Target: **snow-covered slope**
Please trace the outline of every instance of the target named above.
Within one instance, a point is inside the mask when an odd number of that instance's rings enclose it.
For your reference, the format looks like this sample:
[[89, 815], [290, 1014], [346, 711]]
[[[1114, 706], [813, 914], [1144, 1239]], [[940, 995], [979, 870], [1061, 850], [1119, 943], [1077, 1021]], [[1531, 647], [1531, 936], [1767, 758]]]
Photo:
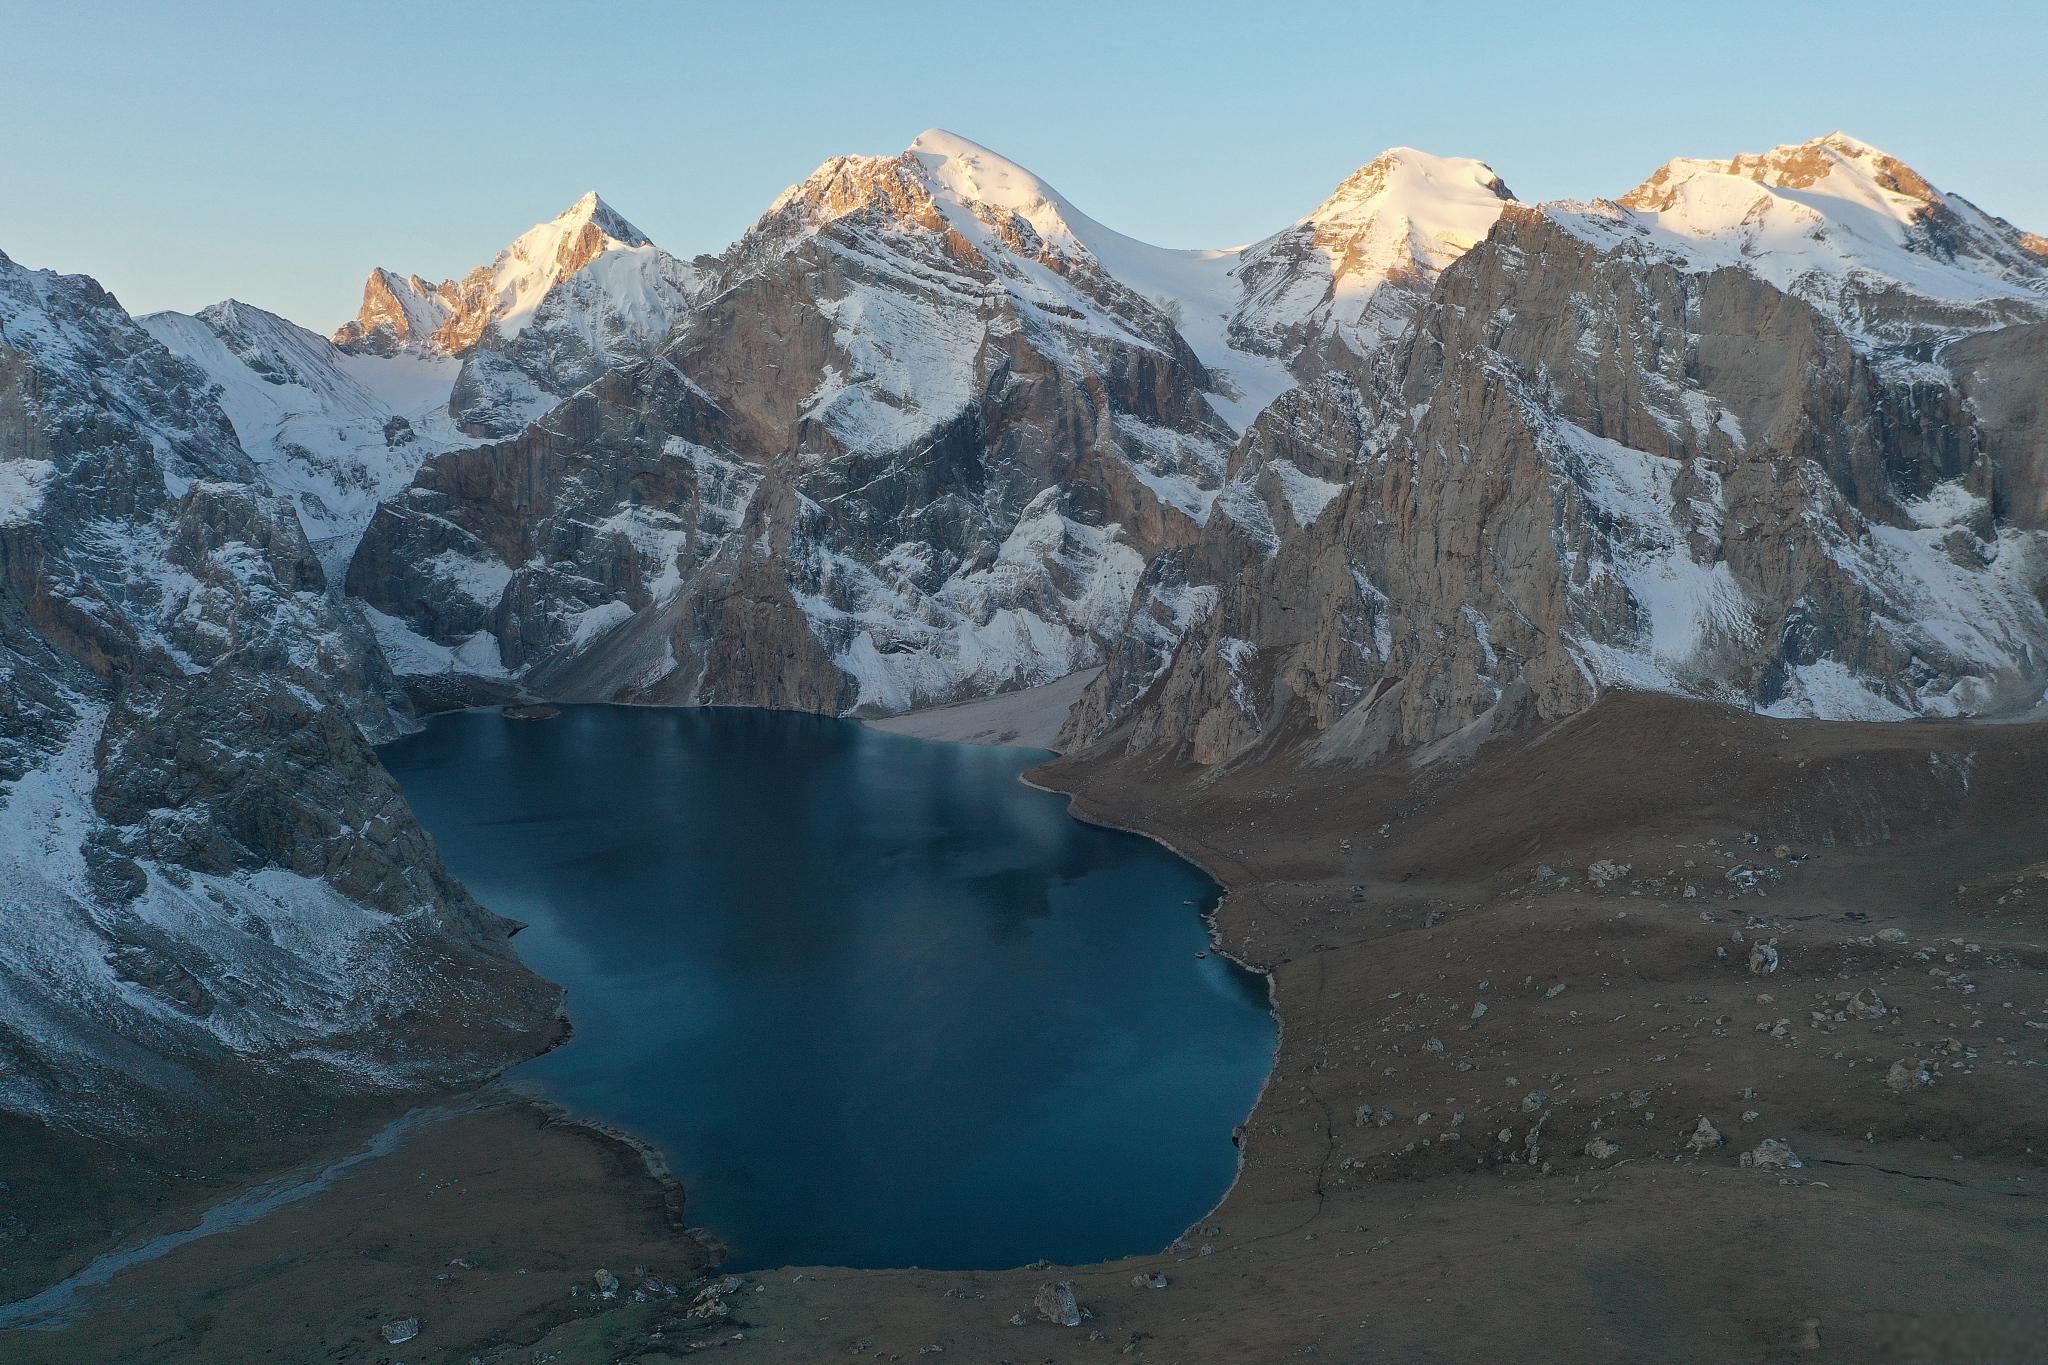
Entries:
[[1666, 251], [1696, 270], [1731, 266], [1747, 270], [1820, 309], [1853, 337], [1877, 347], [1910, 347], [2031, 317], [2048, 317], [2048, 240], [2016, 228], [1957, 195], [1942, 191], [1896, 158], [1837, 131], [1807, 142], [1723, 160], [1676, 158], [1615, 203], [1554, 206], [1553, 216], [1601, 245], [1629, 239]]
[[1025, 168], [957, 134], [934, 128], [919, 135], [907, 153], [921, 168], [951, 222], [973, 235], [982, 217], [976, 205], [1013, 213], [1029, 223], [1048, 248], [1070, 260], [1091, 265], [1164, 311], [1217, 383], [1209, 399], [1218, 412], [1237, 431], [1293, 381], [1284, 364], [1272, 356], [1234, 345], [1229, 326], [1242, 292], [1234, 277], [1237, 250], [1175, 250], [1144, 243], [1098, 223]]
[[[519, 446], [437, 461], [381, 511], [349, 575], [414, 675], [457, 673], [482, 686], [522, 685], [671, 700], [741, 700], [833, 710], [903, 707], [1042, 682], [1099, 661], [1149, 552], [1190, 532], [1206, 513], [1232, 433], [1208, 402], [1213, 379], [1159, 304], [1116, 278], [1067, 225], [1071, 210], [1019, 170], [960, 145], [883, 157], [835, 157], [782, 196], [708, 271], [704, 291], [655, 365], [622, 367], [531, 430]], [[544, 496], [519, 495], [534, 459], [550, 481]]]
[[934, 128], [918, 136], [909, 150], [930, 179], [950, 222], [973, 235], [979, 204], [1018, 214], [1055, 252], [1090, 263], [1162, 309], [1217, 382], [1211, 404], [1238, 431], [1295, 381], [1291, 367], [1306, 348], [1333, 334], [1361, 357], [1393, 339], [1440, 270], [1481, 240], [1512, 196], [1500, 178], [1482, 162], [1398, 148], [1384, 152], [1345, 180], [1325, 202], [1287, 228], [1249, 246], [1194, 250], [1165, 249], [1131, 238], [1092, 219], [1027, 169], [956, 134]]
[[401, 348], [385, 354], [352, 354], [274, 314], [229, 299], [192, 315], [161, 311], [138, 320], [166, 349], [202, 370], [216, 386], [214, 396], [270, 490], [290, 498], [331, 575], [345, 563], [379, 501], [402, 488], [428, 454], [467, 441], [446, 415], [447, 397], [460, 363], [449, 357]]
[[1409, 148], [1394, 148], [1379, 156], [1344, 181], [1326, 201], [1292, 227], [1242, 250], [1235, 272], [1243, 296], [1230, 321], [1231, 336], [1241, 345], [1275, 355], [1293, 355], [1325, 335], [1341, 339], [1357, 357], [1368, 356], [1398, 336], [1441, 271], [1484, 239], [1513, 195], [1492, 168], [1472, 158], [1444, 158]]
[[1853, 719], [2032, 713], [2048, 684], [2048, 420], [2037, 398], [2048, 375], [2041, 243], [1861, 143], [1836, 135], [1727, 163], [1677, 162], [1619, 203], [1506, 205], [1482, 242], [1446, 266], [1379, 363], [1306, 378], [1247, 431], [1199, 539], [1149, 563], [1131, 622], [1178, 641], [1164, 667], [1159, 650], [1118, 649], [1077, 712], [1075, 741], [1111, 735], [1213, 761], [1241, 758], [1291, 730], [1324, 757], [1373, 758], [1395, 747], [1425, 746], [1482, 721], [1569, 714], [1611, 686], [1685, 693], [1778, 714]]
[[[367, 744], [395, 728], [396, 686], [356, 613], [331, 590], [290, 503], [269, 493], [205, 376], [161, 345], [90, 279], [22, 269], [0, 254], [0, 620], [0, 1106], [87, 1132], [151, 1131], [228, 1114], [245, 1127], [264, 1105], [303, 1103], [307, 1096], [431, 1087], [481, 1075], [531, 1050], [555, 997], [517, 966], [498, 923], [454, 884]], [[233, 356], [215, 361], [340, 410], [368, 412], [367, 391], [339, 379], [316, 344], [270, 316], [224, 307], [212, 321], [166, 320], [162, 329]]]
[[611, 365], [642, 357], [659, 343], [686, 312], [699, 283], [692, 266], [667, 254], [592, 191], [554, 219], [523, 232], [491, 262], [456, 280], [435, 284], [379, 268], [366, 281], [361, 312], [332, 337], [336, 346], [357, 355], [452, 357], [464, 362], [452, 386], [451, 409], [460, 425], [477, 435], [509, 435]]

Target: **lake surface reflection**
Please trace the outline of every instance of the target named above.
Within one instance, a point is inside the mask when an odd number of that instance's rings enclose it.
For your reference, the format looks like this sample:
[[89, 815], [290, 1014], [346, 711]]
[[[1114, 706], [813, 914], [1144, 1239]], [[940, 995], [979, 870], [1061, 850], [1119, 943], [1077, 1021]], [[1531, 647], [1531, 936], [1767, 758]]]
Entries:
[[1232, 1128], [1248, 1114], [1270, 1065], [1276, 1037], [1263, 980], [1211, 954], [1201, 918], [1219, 892], [1205, 874], [1152, 842], [1069, 818], [1064, 801], [1016, 780], [1043, 753], [918, 741], [831, 719], [767, 711], [568, 707], [552, 721], [519, 721], [486, 711], [445, 716], [381, 751], [450, 865], [485, 905], [530, 924], [514, 942], [533, 969], [568, 986], [573, 1040], [511, 1074], [577, 1113], [609, 1121], [658, 1145], [686, 1186], [689, 1219], [725, 1239], [738, 1269], [790, 1264], [996, 1269], [1044, 1258], [1069, 1264], [1157, 1250], [1212, 1207], [1234, 1178]]

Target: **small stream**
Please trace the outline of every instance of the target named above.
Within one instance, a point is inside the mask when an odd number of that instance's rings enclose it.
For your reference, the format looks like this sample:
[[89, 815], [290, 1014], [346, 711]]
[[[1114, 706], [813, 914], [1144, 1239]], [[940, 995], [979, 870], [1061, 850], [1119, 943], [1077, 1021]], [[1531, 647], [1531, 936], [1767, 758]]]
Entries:
[[351, 1168], [363, 1162], [390, 1154], [410, 1132], [459, 1112], [449, 1107], [426, 1107], [407, 1112], [374, 1134], [361, 1148], [309, 1175], [302, 1173], [278, 1177], [225, 1200], [207, 1209], [193, 1226], [165, 1233], [100, 1255], [75, 1274], [29, 1298], [0, 1305], [0, 1330], [23, 1328], [35, 1330], [54, 1329], [80, 1316], [90, 1305], [80, 1300], [82, 1291], [106, 1285], [122, 1271], [159, 1258], [191, 1242], [252, 1224], [278, 1209], [300, 1201], [331, 1186]]

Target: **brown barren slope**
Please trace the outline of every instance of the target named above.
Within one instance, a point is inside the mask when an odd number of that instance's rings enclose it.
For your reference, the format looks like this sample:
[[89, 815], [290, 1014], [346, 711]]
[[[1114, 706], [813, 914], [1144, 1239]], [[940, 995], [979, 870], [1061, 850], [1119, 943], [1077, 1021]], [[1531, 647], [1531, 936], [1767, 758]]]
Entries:
[[[589, 1310], [564, 1325], [506, 1304], [494, 1342], [482, 1319], [390, 1349], [366, 1335], [309, 1352], [284, 1315], [236, 1314], [236, 1349], [122, 1355], [104, 1312], [61, 1338], [77, 1359], [289, 1359], [663, 1361], [719, 1350], [732, 1360], [910, 1359], [931, 1346], [967, 1361], [1608, 1360], [2024, 1361], [2048, 1358], [2048, 1224], [2039, 1201], [2048, 1099], [2042, 907], [2048, 904], [2048, 726], [1856, 725], [1776, 720], [1669, 698], [1613, 694], [1573, 721], [1491, 742], [1472, 762], [1356, 769], [1302, 766], [1281, 755], [1220, 776], [1100, 754], [1048, 764], [1033, 779], [1073, 793], [1078, 814], [1154, 834], [1201, 861], [1231, 887], [1217, 926], [1226, 949], [1273, 974], [1284, 1029], [1276, 1073], [1244, 1132], [1244, 1173], [1219, 1210], [1172, 1250], [1108, 1266], [977, 1274], [781, 1270], [748, 1277], [719, 1317], [686, 1317], [695, 1295]], [[528, 1161], [495, 1197], [537, 1247], [558, 1233], [561, 1207], [616, 1208], [637, 1172]], [[347, 1184], [300, 1207], [301, 1267], [350, 1266], [363, 1252], [321, 1226], [351, 1200]], [[1036, 1289], [1069, 1279], [1089, 1317], [1065, 1329], [1032, 1314]], [[616, 1258], [638, 1241], [622, 1223], [580, 1243], [571, 1256]], [[1789, 1145], [1800, 1168], [1744, 1166], [1767, 1138]], [[212, 1244], [248, 1274], [250, 1230]], [[423, 1230], [443, 1215], [423, 1202], [408, 1216]], [[570, 1264], [549, 1285], [566, 1302]]]

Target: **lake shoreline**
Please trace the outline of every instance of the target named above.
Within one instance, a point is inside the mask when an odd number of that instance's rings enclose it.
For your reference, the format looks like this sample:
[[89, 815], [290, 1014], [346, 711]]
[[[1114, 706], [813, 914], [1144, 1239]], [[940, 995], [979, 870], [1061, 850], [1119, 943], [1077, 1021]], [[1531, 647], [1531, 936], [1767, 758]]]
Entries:
[[[1073, 818], [1154, 841], [1179, 858], [1201, 869], [1220, 889], [1214, 904], [1201, 913], [1212, 943], [1209, 952], [1262, 979], [1267, 992], [1268, 1010], [1275, 1023], [1275, 1059], [1285, 1045], [1286, 1022], [1281, 1009], [1277, 977], [1269, 969], [1233, 954], [1227, 946], [1219, 919], [1232, 892], [1230, 886], [1205, 857], [1176, 845], [1167, 835], [1116, 822], [1107, 812], [1090, 809], [1075, 792], [1033, 780], [1049, 763], [1024, 771], [1018, 780], [1037, 790], [1067, 798], [1067, 812]], [[1238, 1140], [1236, 1166], [1230, 1184], [1205, 1214], [1191, 1222], [1176, 1241], [1185, 1241], [1187, 1233], [1210, 1222], [1229, 1201], [1243, 1175], [1246, 1163], [1244, 1143]], [[1263, 1102], [1274, 1073], [1270, 1067], [1256, 1097], [1236, 1131], [1240, 1136]]]
[[[1432, 1354], [1578, 1361], [2035, 1357], [2048, 1317], [2025, 1286], [2048, 1272], [2029, 1191], [2041, 1175], [2023, 1113], [2037, 1074], [1998, 1057], [1949, 1064], [1938, 1087], [1903, 1097], [1883, 1084], [1886, 1059], [1919, 1049], [1956, 1014], [2039, 993], [2042, 970], [2025, 915], [2004, 906], [2015, 867], [2037, 861], [2044, 807], [2023, 780], [2048, 760], [2048, 726], [2018, 727], [1978, 758], [1968, 824], [1953, 834], [1906, 809], [1883, 846], [1828, 845], [1761, 901], [1721, 891], [1718, 862], [1743, 855], [1742, 833], [1836, 815], [1827, 783], [1862, 762], [1924, 772], [1930, 749], [1977, 743], [1967, 725], [1800, 725], [1662, 698], [1620, 696], [1572, 724], [1498, 742], [1468, 766], [1208, 775], [1067, 758], [1029, 770], [1032, 785], [1068, 796], [1077, 818], [1136, 823], [1226, 888], [1210, 929], [1284, 997], [1279, 1053], [1249, 1120], [1232, 1189], [1185, 1246], [1109, 1264], [977, 1273], [789, 1267], [751, 1277], [738, 1360], [808, 1362], [853, 1346], [910, 1356], [932, 1343], [963, 1359], [1092, 1360], [1125, 1347], [1144, 1359], [1429, 1358]], [[1782, 1040], [1751, 1028], [1772, 993], [1794, 1013], [1814, 991], [1879, 990], [1889, 1012], [1882, 1020]], [[1913, 949], [1955, 936], [2011, 959], [1979, 968], [1989, 993], [1958, 995], [1912, 961]], [[661, 1359], [662, 1342], [729, 1340], [729, 1333], [620, 1308], [611, 1359]], [[1067, 1279], [1109, 1344], [1031, 1318], [1038, 1284]], [[1769, 982], [1715, 954], [1762, 915], [1784, 956]], [[536, 1164], [531, 1189], [599, 1199], [650, 1182], [625, 1164], [594, 1185]], [[1766, 1135], [1784, 1139], [1807, 1161], [1803, 1171], [1756, 1171], [1737, 1161]], [[1474, 1296], [1457, 1288], [1479, 1266], [1497, 1267], [1511, 1290]], [[1622, 887], [1599, 887], [1579, 874], [1598, 859], [1630, 866]], [[1697, 1115], [1711, 1115], [1726, 1145], [1687, 1148]], [[1447, 1093], [1479, 1113], [1448, 1137]], [[1902, 927], [1907, 948], [1871, 947], [1876, 926]], [[1619, 1159], [1588, 1155], [1589, 1135], [1617, 1142]], [[1681, 900], [1671, 879], [1691, 875], [1709, 890]], [[1518, 1160], [1532, 1134], [1541, 1160]], [[1631, 1109], [1631, 1086], [1656, 1100]]]
[[[1212, 923], [1187, 917], [1182, 901], [1213, 902], [1215, 879], [1160, 841], [1075, 816], [1067, 799], [1014, 779], [1045, 751], [930, 742], [848, 722], [751, 708], [571, 707], [537, 728], [475, 712], [447, 716], [382, 753], [451, 868], [483, 905], [530, 924], [517, 941], [529, 969], [567, 989], [573, 1037], [506, 1076], [684, 1163], [692, 1219], [718, 1231], [747, 1266], [827, 1258], [858, 1265], [1000, 1266], [1158, 1248], [1214, 1207], [1235, 1179], [1241, 1155], [1233, 1140], [1270, 1068], [1277, 1028], [1270, 992], [1219, 950]], [[786, 1057], [815, 1092], [728, 1059]], [[1054, 1182], [1092, 1207], [1073, 1218], [1027, 1192]], [[892, 1078], [908, 1065], [950, 1096], [942, 1110]], [[812, 1003], [829, 998], [848, 1008], [820, 1041]], [[663, 1087], [635, 1085], [626, 1058], [658, 1068]], [[862, 1112], [861, 1133], [840, 1133], [833, 1113]], [[791, 824], [791, 810], [839, 813]]]

